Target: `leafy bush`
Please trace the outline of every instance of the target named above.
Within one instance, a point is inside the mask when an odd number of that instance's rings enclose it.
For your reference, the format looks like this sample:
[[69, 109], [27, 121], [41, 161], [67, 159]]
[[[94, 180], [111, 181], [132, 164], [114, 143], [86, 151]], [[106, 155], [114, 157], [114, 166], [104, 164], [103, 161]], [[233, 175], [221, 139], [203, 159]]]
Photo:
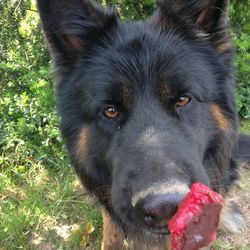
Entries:
[[24, 1], [8, 0], [0, 1], [0, 9], [1, 15], [0, 24], [1, 28], [0, 33], [0, 73], [1, 77], [0, 92], [0, 128], [0, 159], [1, 171], [7, 168], [14, 177], [18, 171], [24, 171], [23, 165], [26, 171], [36, 161], [42, 161], [46, 159], [48, 155], [53, 156], [57, 150], [59, 159], [64, 157], [64, 151], [61, 151], [61, 141], [58, 126], [57, 116], [55, 114], [55, 107], [53, 91], [53, 85], [49, 71], [49, 56], [44, 44], [44, 40], [40, 28], [38, 14], [36, 10], [35, 1], [23, 0]]
[[231, 3], [231, 9], [230, 13], [231, 18], [232, 32], [233, 39], [236, 49], [236, 56], [235, 61], [237, 73], [237, 85], [238, 91], [237, 100], [237, 104], [240, 116], [243, 118], [250, 118], [250, 11], [249, 13], [250, 5], [250, 1], [248, 0], [236, 1], [238, 0], [232, 0]]

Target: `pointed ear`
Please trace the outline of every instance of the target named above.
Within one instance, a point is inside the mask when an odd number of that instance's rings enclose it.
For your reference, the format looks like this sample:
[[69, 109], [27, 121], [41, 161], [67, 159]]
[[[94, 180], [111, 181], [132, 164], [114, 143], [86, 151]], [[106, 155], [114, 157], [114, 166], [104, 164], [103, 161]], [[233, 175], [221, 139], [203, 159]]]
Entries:
[[38, 8], [42, 21], [43, 27], [51, 52], [54, 57], [56, 65], [69, 67], [73, 65], [78, 61], [80, 56], [89, 48], [98, 42], [104, 36], [115, 27], [118, 21], [116, 13], [111, 9], [104, 9], [100, 6], [94, 5], [86, 0], [38, 0]]
[[169, 20], [180, 20], [180, 22], [185, 23], [190, 27], [191, 26], [198, 31], [199, 34], [203, 34], [211, 42], [213, 46], [222, 51], [226, 49], [229, 45], [227, 34], [228, 15], [229, 5], [229, 0], [158, 0], [159, 11], [158, 12], [158, 18], [160, 18], [162, 23], [168, 24]]

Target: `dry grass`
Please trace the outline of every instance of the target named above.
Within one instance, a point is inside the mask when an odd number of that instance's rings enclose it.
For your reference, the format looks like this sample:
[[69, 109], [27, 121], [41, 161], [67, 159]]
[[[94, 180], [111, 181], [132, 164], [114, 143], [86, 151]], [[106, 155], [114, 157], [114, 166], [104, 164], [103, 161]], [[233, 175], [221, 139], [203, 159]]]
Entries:
[[241, 178], [239, 182], [235, 186], [230, 194], [230, 199], [238, 204], [244, 216], [245, 221], [241, 228], [240, 232], [236, 234], [229, 233], [224, 231], [220, 231], [218, 240], [215, 245], [215, 250], [250, 250], [250, 168], [241, 168]]

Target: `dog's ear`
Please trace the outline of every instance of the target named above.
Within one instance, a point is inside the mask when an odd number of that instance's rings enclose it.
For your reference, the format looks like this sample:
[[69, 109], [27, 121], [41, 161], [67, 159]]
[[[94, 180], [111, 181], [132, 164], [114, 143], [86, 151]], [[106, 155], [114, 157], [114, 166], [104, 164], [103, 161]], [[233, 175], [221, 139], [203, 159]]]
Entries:
[[154, 22], [160, 24], [166, 26], [170, 23], [174, 21], [193, 26], [197, 30], [199, 34], [207, 37], [213, 44], [217, 48], [221, 49], [223, 43], [225, 48], [225, 40], [227, 40], [226, 31], [228, 22], [228, 18], [229, 0], [158, 0], [158, 12], [153, 19]]
[[38, 0], [38, 8], [42, 21], [45, 34], [51, 51], [57, 65], [66, 66], [70, 67], [78, 61], [80, 56], [89, 48], [95, 44], [99, 44], [102, 39], [109, 31], [114, 30], [118, 20], [116, 13], [113, 9], [105, 9], [100, 6], [91, 4], [88, 0]]

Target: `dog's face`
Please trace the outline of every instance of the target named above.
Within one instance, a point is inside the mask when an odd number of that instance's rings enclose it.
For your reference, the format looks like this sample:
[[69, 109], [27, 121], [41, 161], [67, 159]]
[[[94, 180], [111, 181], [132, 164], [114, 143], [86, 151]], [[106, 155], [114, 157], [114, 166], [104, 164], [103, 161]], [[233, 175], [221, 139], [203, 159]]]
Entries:
[[234, 163], [231, 159], [236, 141], [237, 122], [234, 101], [234, 90], [231, 73], [231, 50], [225, 34], [226, 22], [226, 15], [227, 1], [218, 1], [218, 6], [211, 5], [208, 1], [163, 1], [154, 17], [148, 22], [122, 23], [113, 11], [105, 11], [100, 8], [79, 0], [69, 1], [39, 1], [40, 13], [58, 72], [58, 84], [57, 88], [59, 111], [62, 119], [61, 128], [74, 166], [85, 187], [96, 196], [127, 234], [153, 235], [157, 236], [167, 234], [167, 222], [176, 211], [178, 205], [189, 190], [192, 183], [201, 182], [218, 191], [225, 190], [234, 178], [236, 173]]

